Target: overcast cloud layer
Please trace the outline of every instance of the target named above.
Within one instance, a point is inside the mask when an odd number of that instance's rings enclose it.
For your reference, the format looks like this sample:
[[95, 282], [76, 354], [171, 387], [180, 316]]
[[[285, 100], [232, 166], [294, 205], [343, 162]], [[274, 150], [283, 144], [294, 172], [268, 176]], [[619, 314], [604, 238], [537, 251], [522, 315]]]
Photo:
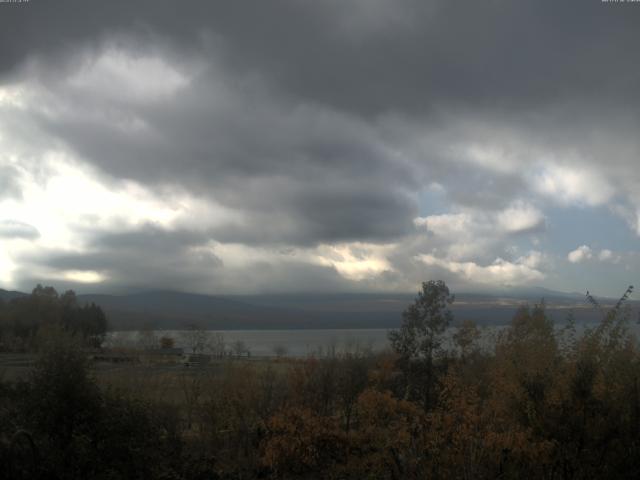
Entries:
[[474, 2], [390, 0], [189, 1], [183, 2], [113, 0], [106, 2], [32, 0], [23, 4], [0, 3], [0, 287], [29, 288], [37, 281], [88, 291], [163, 288], [212, 293], [386, 291], [414, 291], [420, 281], [442, 277], [458, 290], [489, 290], [519, 284], [615, 295], [635, 282], [640, 259], [640, 61], [640, 4], [587, 1]]

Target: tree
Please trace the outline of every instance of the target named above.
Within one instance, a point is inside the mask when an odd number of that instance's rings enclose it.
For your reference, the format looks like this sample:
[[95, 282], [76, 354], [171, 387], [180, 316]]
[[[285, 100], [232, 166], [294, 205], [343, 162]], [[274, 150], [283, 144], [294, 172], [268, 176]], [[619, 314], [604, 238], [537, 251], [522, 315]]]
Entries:
[[248, 352], [245, 342], [244, 342], [240, 340], [236, 340], [233, 345], [233, 349], [237, 357], [238, 356], [239, 357]]
[[459, 349], [462, 360], [464, 360], [473, 352], [477, 342], [481, 335], [481, 333], [473, 320], [464, 320], [460, 326], [458, 326], [456, 331], [453, 335], [453, 340], [455, 344]]
[[5, 330], [9, 337], [21, 340], [13, 347], [32, 349], [37, 333], [42, 330], [49, 331], [61, 328], [70, 335], [75, 336], [87, 345], [95, 347], [99, 347], [104, 340], [107, 329], [107, 319], [102, 309], [93, 303], [82, 306], [79, 305], [75, 292], [71, 289], [59, 296], [54, 287], [37, 285], [33, 290], [31, 295], [21, 296], [13, 299], [4, 307], [4, 320]]
[[274, 354], [279, 358], [281, 358], [287, 355], [288, 351], [288, 350], [284, 345], [278, 344], [279, 345], [274, 345], [273, 350]]
[[36, 284], [38, 285], [32, 290], [32, 296], [42, 298], [54, 300], [58, 300], [58, 294], [54, 287], [48, 286], [44, 287], [40, 284]]
[[170, 349], [174, 348], [175, 344], [175, 342], [173, 338], [168, 336], [161, 336], [159, 340], [161, 350], [162, 349]]
[[79, 310], [81, 321], [79, 331], [88, 344], [94, 347], [100, 347], [104, 340], [107, 332], [108, 324], [106, 316], [101, 308], [93, 303], [86, 305]]
[[336, 384], [337, 402], [343, 418], [345, 431], [349, 432], [358, 397], [366, 388], [368, 381], [368, 358], [350, 353], [346, 353], [340, 362], [340, 368], [337, 369], [337, 377]]
[[181, 333], [182, 340], [188, 350], [193, 354], [202, 354], [206, 349], [210, 347], [211, 339], [208, 331], [199, 325], [195, 324], [187, 325], [187, 329]]
[[426, 409], [432, 406], [434, 398], [435, 377], [434, 366], [434, 358], [441, 346], [443, 334], [454, 317], [448, 307], [452, 304], [455, 298], [450, 292], [444, 281], [437, 281], [423, 282], [421, 291], [413, 304], [408, 307], [403, 313], [403, 322], [400, 329], [389, 332], [389, 337], [392, 347], [399, 356], [399, 365], [405, 376], [407, 397], [420, 400]]
[[155, 331], [153, 325], [149, 323], [145, 323], [142, 327], [138, 332], [137, 339], [137, 343], [140, 348], [147, 350], [157, 348], [158, 344], [158, 339]]
[[90, 374], [86, 357], [78, 348], [64, 346], [52, 345], [42, 354], [29, 378], [29, 389], [24, 399], [24, 411], [28, 414], [27, 426], [29, 431], [41, 434], [46, 440], [46, 444], [42, 450], [47, 453], [47, 461], [55, 472], [63, 470], [74, 461], [72, 456], [79, 440], [88, 435], [89, 426], [98, 423], [101, 405], [100, 390]]
[[28, 478], [77, 479], [130, 479], [182, 478], [172, 469], [181, 452], [181, 440], [176, 436], [178, 415], [177, 411], [131, 398], [110, 389], [101, 389], [91, 371], [85, 355], [80, 349], [62, 345], [55, 345], [44, 352], [26, 381], [14, 387], [17, 402], [15, 420], [19, 429], [29, 432], [40, 455], [42, 475]]
[[216, 332], [210, 335], [210, 347], [213, 355], [217, 357], [223, 357], [225, 353], [225, 346], [224, 335], [220, 332]]
[[318, 478], [337, 478], [328, 474], [338, 464], [344, 464], [347, 451], [347, 440], [346, 435], [340, 428], [337, 421], [333, 417], [323, 416], [310, 409], [296, 406], [285, 409], [271, 418], [267, 424], [268, 435], [263, 445], [263, 454], [262, 461], [271, 471], [273, 478], [312, 478], [311, 474], [318, 474]]

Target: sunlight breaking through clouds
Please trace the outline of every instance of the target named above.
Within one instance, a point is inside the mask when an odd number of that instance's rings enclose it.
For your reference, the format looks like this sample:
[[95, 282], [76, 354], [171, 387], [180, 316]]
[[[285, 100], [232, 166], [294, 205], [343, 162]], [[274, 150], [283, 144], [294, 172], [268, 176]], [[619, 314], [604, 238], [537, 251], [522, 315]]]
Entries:
[[107, 278], [102, 274], [95, 271], [64, 271], [64, 279], [69, 280], [74, 282], [85, 283], [97, 283], [102, 282]]
[[393, 270], [392, 264], [388, 261], [385, 254], [393, 250], [395, 246], [391, 245], [381, 246], [369, 244], [353, 243], [354, 244], [336, 245], [323, 245], [318, 248], [318, 260], [320, 264], [334, 267], [345, 278], [358, 281], [372, 278], [382, 273]]

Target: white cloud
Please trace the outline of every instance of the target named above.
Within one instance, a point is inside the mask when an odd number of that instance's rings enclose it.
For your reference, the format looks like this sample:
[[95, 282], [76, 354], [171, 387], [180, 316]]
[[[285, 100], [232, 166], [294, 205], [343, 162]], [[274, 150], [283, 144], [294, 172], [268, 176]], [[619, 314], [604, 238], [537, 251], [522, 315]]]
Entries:
[[543, 215], [539, 210], [532, 206], [523, 202], [516, 202], [511, 206], [497, 214], [497, 224], [500, 229], [506, 232], [514, 233], [530, 231], [538, 228], [544, 225], [545, 220]]
[[414, 224], [421, 230], [426, 230], [430, 235], [427, 242], [431, 250], [440, 250], [442, 256], [456, 260], [464, 260], [476, 257], [486, 251], [496, 238], [491, 232], [492, 228], [487, 218], [480, 212], [473, 212], [469, 212], [434, 215], [414, 219]]
[[416, 257], [426, 265], [439, 267], [458, 276], [467, 281], [479, 284], [506, 285], [521, 284], [544, 279], [545, 275], [531, 265], [537, 265], [537, 252], [532, 256], [521, 258], [514, 262], [510, 262], [498, 257], [493, 263], [484, 266], [471, 261], [461, 262], [437, 258], [432, 255], [420, 255]]
[[[461, 283], [500, 286], [531, 283], [543, 280], [546, 276], [543, 272], [544, 254], [536, 249], [526, 254], [518, 254], [518, 249], [513, 243], [513, 234], [533, 232], [544, 227], [545, 217], [541, 212], [530, 204], [520, 200], [499, 211], [466, 210], [459, 212], [415, 218], [414, 222], [419, 230], [426, 230], [428, 234], [423, 240], [422, 252], [418, 251], [414, 255], [422, 264], [440, 269], [454, 275]], [[430, 275], [441, 275], [431, 271]]]
[[613, 253], [611, 250], [607, 249], [602, 249], [604, 250], [601, 250], [598, 256], [599, 260], [604, 261], [609, 260], [613, 258]]
[[504, 209], [495, 212], [469, 209], [458, 213], [450, 213], [414, 218], [414, 224], [418, 227], [425, 228], [436, 235], [444, 237], [458, 237], [462, 235], [468, 235], [475, 236], [482, 231], [489, 232], [493, 235], [517, 233], [531, 231], [544, 226], [545, 217], [537, 208], [523, 201], [519, 200], [514, 202]]
[[477, 226], [471, 213], [454, 213], [452, 214], [447, 214], [433, 215], [425, 217], [418, 217], [414, 220], [414, 224], [419, 227], [424, 227], [429, 231], [439, 236], [446, 237], [450, 237], [456, 235], [469, 233], [472, 229], [477, 229]]
[[571, 263], [580, 263], [582, 262], [596, 259], [602, 262], [607, 262], [616, 264], [621, 261], [621, 255], [609, 249], [602, 249], [598, 252], [595, 251], [587, 245], [582, 245], [569, 253], [567, 257]]
[[622, 260], [622, 256], [618, 253], [612, 251], [608, 249], [603, 249], [598, 253], [598, 258], [600, 261], [613, 263], [614, 264], [618, 264]]
[[583, 261], [591, 259], [593, 255], [592, 249], [587, 245], [583, 245], [568, 253], [567, 259], [572, 263], [579, 263]]
[[[640, 236], [640, 207], [636, 207], [634, 211], [629, 213], [629, 208], [622, 207], [618, 211], [618, 213], [622, 213], [622, 217], [626, 220], [631, 229], [634, 231], [637, 236]], [[637, 202], [640, 204], [640, 201]]]
[[431, 254], [453, 261], [487, 261], [493, 256], [512, 258], [515, 253], [509, 250], [513, 235], [530, 233], [543, 229], [545, 225], [545, 217], [539, 210], [530, 204], [520, 200], [514, 202], [504, 209], [497, 211], [487, 211], [467, 209], [461, 212], [427, 216], [414, 219], [414, 223], [419, 230], [425, 230], [430, 235], [424, 240]]
[[517, 264], [524, 265], [532, 269], [538, 269], [541, 265], [545, 256], [541, 252], [531, 250], [528, 255], [519, 257], [515, 262]]
[[614, 190], [607, 180], [605, 176], [594, 170], [588, 170], [581, 166], [569, 166], [547, 165], [537, 179], [535, 187], [539, 192], [563, 204], [586, 204], [590, 206], [596, 206], [605, 204], [614, 196]]
[[495, 145], [483, 145], [474, 143], [469, 145], [463, 146], [459, 150], [461, 160], [500, 173], [510, 173], [517, 167], [517, 163], [512, 156], [503, 147]]
[[2, 86], [0, 89], [0, 107], [24, 108], [24, 93], [22, 89], [18, 86]]

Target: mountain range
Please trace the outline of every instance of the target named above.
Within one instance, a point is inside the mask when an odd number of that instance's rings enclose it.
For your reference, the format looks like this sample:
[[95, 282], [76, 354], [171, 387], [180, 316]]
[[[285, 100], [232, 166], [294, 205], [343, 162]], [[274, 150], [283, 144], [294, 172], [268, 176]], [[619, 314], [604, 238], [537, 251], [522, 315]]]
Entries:
[[[405, 294], [300, 294], [223, 296], [196, 294], [174, 291], [148, 291], [121, 295], [91, 294], [77, 295], [81, 303], [95, 303], [101, 306], [107, 315], [111, 328], [115, 330], [125, 330], [145, 328], [164, 329], [178, 329], [193, 325], [213, 329], [265, 329], [378, 328], [397, 328], [401, 322], [403, 310], [414, 301], [415, 295]], [[512, 289], [494, 293], [465, 293], [457, 295], [452, 308], [456, 321], [470, 319], [481, 325], [498, 325], [508, 323], [519, 305], [539, 303], [544, 298], [549, 314], [557, 321], [565, 320], [571, 310], [578, 322], [590, 322], [598, 320], [600, 313], [588, 304], [583, 294], [559, 292], [542, 288]], [[0, 290], [0, 298], [6, 301], [27, 294], [22, 292]], [[601, 298], [602, 305], [612, 304], [616, 300]], [[639, 310], [640, 303], [632, 300], [630, 304], [634, 310]]]

